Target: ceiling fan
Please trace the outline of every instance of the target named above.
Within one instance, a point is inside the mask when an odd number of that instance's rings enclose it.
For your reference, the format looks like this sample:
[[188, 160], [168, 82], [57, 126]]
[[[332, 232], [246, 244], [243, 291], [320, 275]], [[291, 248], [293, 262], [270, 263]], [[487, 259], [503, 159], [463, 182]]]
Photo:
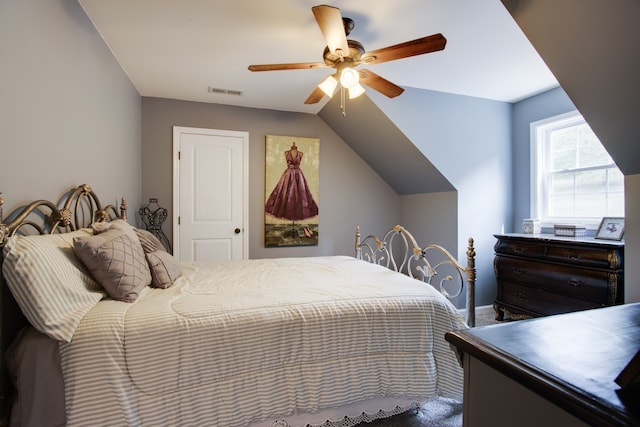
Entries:
[[265, 71], [307, 69], [330, 67], [337, 70], [317, 86], [305, 101], [305, 105], [319, 102], [325, 94], [330, 97], [334, 94], [339, 82], [344, 105], [345, 90], [348, 91], [350, 100], [365, 92], [360, 82], [391, 98], [398, 96], [404, 91], [401, 87], [367, 69], [355, 70], [360, 64], [370, 65], [428, 53], [443, 50], [446, 44], [446, 38], [440, 33], [375, 50], [366, 52], [362, 44], [354, 40], [346, 39], [355, 25], [353, 20], [342, 16], [338, 8], [326, 5], [312, 6], [313, 14], [327, 43], [323, 55], [324, 62], [317, 62], [274, 64], [251, 65], [247, 68], [251, 71]]

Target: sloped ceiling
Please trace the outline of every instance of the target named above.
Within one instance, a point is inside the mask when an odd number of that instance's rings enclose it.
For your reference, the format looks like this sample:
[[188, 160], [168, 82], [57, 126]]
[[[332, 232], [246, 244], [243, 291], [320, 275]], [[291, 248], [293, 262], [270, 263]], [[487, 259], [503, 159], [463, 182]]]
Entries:
[[[323, 2], [303, 0], [134, 0], [77, 0], [142, 96], [195, 101], [316, 114], [328, 102], [326, 97], [318, 104], [307, 105], [303, 102], [319, 82], [332, 72], [326, 68], [253, 73], [246, 68], [250, 64], [305, 62], [321, 61], [325, 42], [310, 8]], [[349, 37], [362, 43], [368, 51], [441, 32], [447, 39], [446, 50], [371, 66], [371, 70], [399, 85], [511, 102], [557, 86], [556, 80], [498, 0], [332, 0], [330, 5], [340, 8], [343, 15], [352, 18], [356, 25]], [[240, 92], [241, 96], [208, 91], [209, 87]]]
[[[349, 103], [348, 120], [340, 117], [339, 96], [310, 106], [303, 103], [314, 87], [328, 75], [328, 69], [318, 69], [255, 73], [246, 70], [249, 64], [320, 61], [325, 42], [311, 12], [312, 3], [305, 0], [235, 0], [231, 1], [173, 0], [78, 0], [141, 96], [165, 98], [318, 114], [400, 194], [410, 194], [451, 191], [452, 186], [431, 163], [368, 98]], [[343, 15], [354, 19], [356, 26], [349, 37], [359, 41], [369, 50], [440, 32], [447, 38], [446, 50], [376, 65], [373, 71], [405, 88], [425, 89], [508, 102], [514, 102], [557, 86], [557, 81], [498, 0], [453, 1], [449, 0], [396, 0], [392, 2], [363, 0], [332, 0], [331, 5], [340, 8]], [[209, 88], [229, 90], [243, 95], [235, 96]]]
[[501, 0], [505, 6], [558, 80], [563, 88], [599, 138], [624, 175], [640, 174], [640, 77], [640, 50], [638, 46], [640, 39], [640, 2], [636, 0], [621, 0], [614, 3], [598, 0]]
[[342, 113], [340, 106], [340, 96], [334, 96], [318, 114], [330, 127], [400, 195], [453, 191], [454, 187], [425, 156], [397, 127], [368, 96], [364, 95], [346, 102], [346, 118]]

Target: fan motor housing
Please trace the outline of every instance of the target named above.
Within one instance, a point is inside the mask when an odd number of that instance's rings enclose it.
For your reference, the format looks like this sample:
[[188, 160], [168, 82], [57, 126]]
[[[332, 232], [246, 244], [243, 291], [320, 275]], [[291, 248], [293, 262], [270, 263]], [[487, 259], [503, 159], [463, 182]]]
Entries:
[[353, 40], [347, 40], [349, 51], [347, 55], [339, 55], [331, 52], [328, 47], [329, 46], [325, 47], [323, 55], [324, 61], [326, 64], [332, 67], [336, 67], [339, 63], [348, 61], [354, 65], [358, 65], [361, 60], [361, 56], [366, 52], [363, 46], [360, 42]]

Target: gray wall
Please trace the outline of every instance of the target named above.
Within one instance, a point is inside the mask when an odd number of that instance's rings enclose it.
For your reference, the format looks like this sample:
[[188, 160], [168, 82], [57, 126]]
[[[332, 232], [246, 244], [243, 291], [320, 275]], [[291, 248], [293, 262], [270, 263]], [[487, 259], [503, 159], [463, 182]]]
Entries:
[[637, 279], [640, 275], [640, 266], [637, 261], [640, 256], [640, 174], [625, 176], [625, 257], [626, 261], [625, 270], [625, 301], [629, 303], [632, 302], [640, 302], [640, 284]]
[[[458, 256], [462, 258], [468, 235], [477, 238], [479, 257], [485, 257], [478, 273], [491, 281], [492, 267], [485, 262], [492, 257], [493, 232], [518, 230], [521, 218], [528, 215], [528, 122], [537, 116], [552, 115], [571, 109], [571, 103], [562, 90], [554, 90], [513, 106], [513, 155], [508, 141], [510, 105], [407, 88], [399, 108], [387, 107], [383, 98], [376, 101], [454, 185], [458, 193], [439, 193], [399, 197], [316, 116], [163, 100], [141, 99], [76, 1], [66, 0], [20, 0], [0, 4], [0, 27], [5, 36], [0, 38], [0, 127], [3, 131], [1, 146], [0, 190], [7, 210], [33, 198], [55, 198], [65, 189], [85, 182], [91, 185], [107, 204], [125, 195], [133, 212], [150, 197], [158, 197], [166, 207], [171, 199], [171, 125], [250, 131], [250, 257], [352, 253], [353, 227], [359, 223], [365, 232], [379, 232], [395, 222], [405, 223], [420, 241], [444, 241], [457, 229]], [[318, 136], [321, 140], [321, 223], [323, 235], [321, 246], [301, 249], [265, 249], [262, 244], [262, 215], [264, 160], [264, 137], [267, 133]], [[627, 301], [640, 301], [640, 288], [634, 280], [640, 268], [633, 260], [640, 254], [640, 175], [634, 174], [635, 163], [627, 166], [631, 173], [626, 176], [626, 209]], [[592, 106], [588, 112], [623, 110], [622, 119], [637, 111], [637, 102], [625, 104], [626, 96], [618, 97], [611, 105], [602, 103], [601, 92], [587, 92], [584, 96], [570, 96]], [[596, 120], [604, 129], [595, 131], [615, 139], [616, 153], [626, 150], [637, 156], [636, 141], [626, 141], [628, 125]], [[639, 82], [607, 75], [597, 86], [604, 84], [614, 93], [636, 93], [629, 85]], [[609, 50], [608, 55], [619, 53], [633, 70], [638, 64], [637, 48]], [[483, 286], [479, 304], [490, 303], [496, 295], [490, 286]], [[614, 13], [611, 7], [590, 1], [591, 7], [601, 7], [593, 15]], [[532, 18], [533, 26], [548, 32], [549, 28]], [[619, 66], [596, 70], [618, 72]], [[624, 38], [617, 41], [633, 43], [634, 39]], [[608, 146], [607, 136], [601, 140]]]
[[513, 221], [510, 225], [511, 231], [520, 232], [523, 218], [530, 218], [530, 182], [531, 172], [530, 163], [531, 159], [530, 152], [530, 123], [571, 111], [575, 112], [576, 108], [562, 88], [559, 87], [514, 104], [513, 112], [513, 192], [514, 208]]
[[640, 29], [638, 22], [640, 15], [640, 2], [633, 0], [619, 0], [612, 3], [599, 0], [538, 0], [534, 1], [514, 0], [502, 0], [503, 3], [598, 137], [603, 143], [624, 175], [640, 174], [640, 150], [634, 149], [640, 139], [640, 104], [637, 97], [640, 92], [640, 52], [638, 48]]
[[399, 223], [409, 230], [414, 236], [420, 245], [433, 243], [441, 245], [451, 252], [457, 250], [458, 225], [456, 218], [458, 195], [456, 191], [446, 192], [405, 195], [400, 197], [400, 218]]
[[[520, 230], [522, 219], [530, 217], [530, 123], [539, 120], [576, 110], [576, 107], [562, 88], [557, 88], [527, 99], [514, 105], [513, 122], [513, 142], [514, 188], [513, 192], [514, 204], [514, 212], [512, 228], [515, 232]], [[635, 280], [637, 266], [633, 261], [640, 252], [640, 221], [635, 219], [640, 217], [640, 196], [638, 190], [640, 186], [640, 175], [625, 175], [625, 256], [627, 261], [625, 267], [625, 301], [630, 302], [640, 302], [640, 287]], [[602, 141], [606, 147], [606, 141]]]
[[[245, 131], [249, 133], [249, 258], [328, 255], [354, 255], [355, 226], [360, 225], [363, 233], [372, 234], [382, 233], [395, 224], [400, 218], [399, 196], [316, 115], [162, 99], [144, 97], [142, 103], [142, 164], [143, 200], [158, 196], [160, 204], [171, 211], [172, 191], [172, 126], [180, 126]], [[318, 246], [287, 248], [264, 248], [264, 184], [265, 140], [266, 134], [318, 137], [320, 141], [320, 180], [319, 213], [320, 237]], [[165, 222], [164, 232], [171, 238], [171, 226]]]
[[[412, 233], [419, 245], [437, 244], [443, 247], [453, 255], [457, 257], [463, 266], [466, 266], [466, 258], [460, 258], [457, 253], [458, 243], [458, 224], [457, 219], [458, 193], [454, 191], [446, 192], [429, 193], [406, 195], [400, 196], [400, 219], [399, 223]], [[464, 308], [466, 304], [466, 290], [461, 295], [451, 301], [459, 308]], [[484, 303], [477, 302], [477, 304], [483, 305]]]
[[[460, 261], [465, 259], [468, 237], [474, 237], [477, 257], [476, 265], [477, 275], [476, 304], [481, 305], [492, 304], [496, 295], [496, 286], [493, 268], [493, 248], [495, 241], [493, 234], [501, 232], [511, 224], [512, 203], [511, 196], [511, 104], [483, 99], [406, 87], [402, 97], [391, 100], [373, 92], [369, 95], [378, 106], [415, 145], [456, 189], [457, 201], [450, 197], [442, 199], [450, 215], [442, 222], [435, 222], [425, 214], [420, 224], [411, 224], [413, 230], [432, 227], [452, 229], [455, 222], [457, 244], [452, 251]], [[424, 239], [432, 244], [436, 241]]]
[[103, 203], [114, 203], [124, 195], [132, 205], [138, 204], [141, 190], [140, 109], [142, 100], [77, 2], [66, 0], [20, 0], [0, 2], [0, 128], [2, 132], [0, 157], [3, 161], [0, 170], [0, 189], [5, 199], [5, 213], [23, 202], [35, 199], [55, 199], [67, 189], [86, 182], [96, 191]]
[[640, 104], [636, 98], [640, 90], [640, 52], [637, 45], [640, 38], [640, 27], [637, 22], [640, 11], [640, 2], [632, 0], [618, 1], [613, 8], [609, 3], [596, 0], [539, 0], [535, 1], [501, 0], [508, 10], [559, 81], [563, 88], [599, 138], [625, 176], [625, 301], [630, 302], [640, 302], [640, 283], [636, 280], [640, 273], [640, 264], [636, 262], [640, 255], [640, 179], [640, 151], [637, 146], [640, 135]]

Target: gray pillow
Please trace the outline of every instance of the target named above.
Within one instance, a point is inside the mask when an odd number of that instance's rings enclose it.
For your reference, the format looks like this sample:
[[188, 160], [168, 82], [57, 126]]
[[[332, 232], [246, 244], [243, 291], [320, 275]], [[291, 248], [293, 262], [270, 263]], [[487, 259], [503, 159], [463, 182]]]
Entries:
[[152, 286], [158, 288], [169, 288], [181, 274], [181, 268], [179, 262], [175, 257], [163, 250], [151, 252], [146, 254], [146, 258], [150, 267], [152, 279]]
[[166, 251], [165, 248], [159, 239], [153, 234], [147, 230], [135, 228], [134, 230], [138, 237], [145, 253], [146, 254], [157, 251]]
[[133, 228], [124, 221], [114, 221], [108, 230], [93, 236], [85, 236], [74, 238], [74, 248], [77, 255], [90, 272], [96, 281], [101, 284], [109, 295], [114, 299], [126, 302], [135, 302], [143, 288], [151, 283], [151, 274], [141, 245]]

